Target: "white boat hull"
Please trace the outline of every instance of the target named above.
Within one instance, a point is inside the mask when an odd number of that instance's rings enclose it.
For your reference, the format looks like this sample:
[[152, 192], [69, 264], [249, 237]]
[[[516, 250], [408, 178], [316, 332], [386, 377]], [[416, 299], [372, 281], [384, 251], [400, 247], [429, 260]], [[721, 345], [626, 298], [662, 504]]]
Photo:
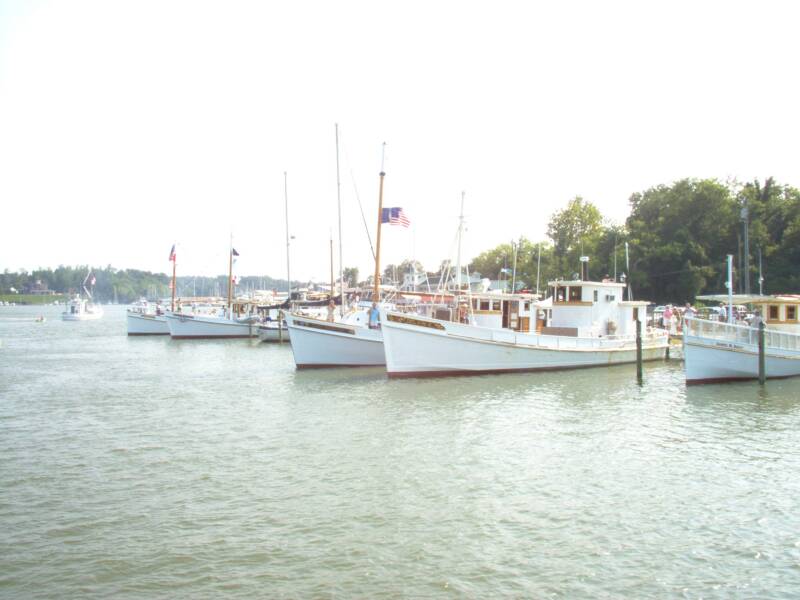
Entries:
[[385, 364], [382, 333], [380, 329], [371, 329], [367, 327], [342, 323], [335, 323], [303, 316], [288, 314], [285, 319], [290, 332], [292, 349], [297, 368], [347, 367], [366, 366], [380, 366]]
[[187, 315], [177, 315], [169, 314], [165, 316], [171, 337], [175, 339], [251, 338], [258, 336], [258, 323], [244, 323], [233, 321], [220, 317], [211, 317]]
[[[686, 327], [683, 347], [686, 384], [696, 384], [758, 379], [759, 374], [759, 356], [757, 333], [754, 329], [738, 326], [725, 326], [705, 324], [699, 320], [693, 320], [692, 329]], [[766, 332], [767, 344], [765, 348], [765, 378], [782, 378], [800, 375], [800, 337], [796, 335]], [[773, 338], [778, 346], [769, 344]]]
[[129, 312], [126, 316], [127, 326], [127, 335], [132, 336], [169, 335], [170, 333], [166, 318], [162, 315], [153, 315]]
[[[418, 317], [390, 314], [383, 321], [384, 347], [389, 377], [420, 377], [555, 370], [605, 366], [636, 362], [635, 340], [605, 340], [564, 336], [546, 336], [499, 329], [491, 329]], [[648, 338], [643, 342], [642, 358], [646, 361], [664, 359], [668, 344], [666, 335]]]
[[290, 342], [290, 336], [288, 328], [284, 325], [279, 328], [277, 323], [271, 323], [267, 324], [263, 324], [258, 327], [258, 337], [263, 342]]
[[96, 320], [102, 318], [103, 314], [102, 312], [94, 312], [90, 313], [85, 313], [76, 314], [66, 313], [62, 313], [62, 321], [81, 321]]

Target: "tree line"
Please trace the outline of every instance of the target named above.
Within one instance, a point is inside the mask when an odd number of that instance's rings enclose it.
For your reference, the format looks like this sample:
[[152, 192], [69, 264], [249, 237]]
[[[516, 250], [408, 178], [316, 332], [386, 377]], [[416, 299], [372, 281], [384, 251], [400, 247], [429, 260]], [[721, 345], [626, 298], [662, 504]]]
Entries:
[[[25, 270], [10, 272], [7, 268], [0, 276], [0, 294], [9, 294], [13, 290], [23, 295], [33, 288], [45, 289], [61, 294], [72, 294], [80, 292], [83, 283], [89, 273], [94, 277], [93, 296], [99, 302], [131, 303], [143, 297], [152, 300], [169, 297], [171, 277], [165, 274], [133, 269], [118, 270], [112, 267], [93, 267], [88, 265], [62, 266], [52, 269], [37, 269], [29, 272]], [[227, 275], [213, 277], [179, 276], [176, 282], [177, 296], [223, 296], [227, 294]], [[237, 290], [272, 289], [286, 291], [286, 280], [274, 279], [268, 276], [249, 276], [238, 279]]]
[[723, 183], [713, 179], [684, 179], [669, 185], [661, 185], [630, 195], [630, 214], [623, 225], [614, 224], [604, 218], [596, 206], [580, 197], [572, 198], [566, 207], [550, 216], [545, 240], [534, 242], [524, 237], [483, 252], [470, 263], [470, 270], [496, 280], [511, 268], [516, 253], [516, 279], [524, 287], [534, 289], [538, 271], [542, 287], [550, 280], [571, 278], [580, 271], [580, 256], [589, 256], [589, 277], [596, 280], [606, 276], [621, 278], [624, 272], [637, 297], [657, 302], [692, 302], [699, 293], [726, 293], [727, 254], [734, 256], [734, 292], [744, 293], [748, 285], [751, 293], [788, 293], [800, 291], [800, 271], [797, 267], [800, 250], [800, 191], [788, 185], [780, 185], [770, 178], [761, 184], [758, 180], [746, 183], [730, 182]]

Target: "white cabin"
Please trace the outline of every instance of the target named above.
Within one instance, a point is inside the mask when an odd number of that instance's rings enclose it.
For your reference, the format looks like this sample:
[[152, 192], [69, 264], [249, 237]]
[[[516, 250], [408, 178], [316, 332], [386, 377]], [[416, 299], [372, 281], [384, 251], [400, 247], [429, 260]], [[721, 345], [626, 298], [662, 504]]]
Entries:
[[787, 331], [795, 333], [800, 332], [800, 295], [788, 295], [782, 295], [764, 296], [751, 299], [750, 301], [757, 309], [767, 328], [782, 331]]
[[543, 306], [547, 313], [542, 333], [557, 335], [570, 335], [581, 337], [630, 336], [636, 333], [636, 321], [645, 318], [647, 301], [623, 301], [623, 294], [626, 284], [613, 282], [598, 282], [575, 280], [549, 282], [551, 306]]

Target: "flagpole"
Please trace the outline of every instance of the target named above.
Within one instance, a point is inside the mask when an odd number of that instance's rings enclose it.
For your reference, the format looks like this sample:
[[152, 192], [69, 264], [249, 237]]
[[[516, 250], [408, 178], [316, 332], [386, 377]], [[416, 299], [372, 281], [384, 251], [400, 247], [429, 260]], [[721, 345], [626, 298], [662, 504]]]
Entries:
[[382, 162], [380, 175], [379, 194], [376, 249], [374, 279], [373, 302], [380, 302], [380, 257], [381, 235], [381, 230], [383, 203], [383, 190], [385, 173], [384, 170], [385, 146], [385, 141], [382, 146]]

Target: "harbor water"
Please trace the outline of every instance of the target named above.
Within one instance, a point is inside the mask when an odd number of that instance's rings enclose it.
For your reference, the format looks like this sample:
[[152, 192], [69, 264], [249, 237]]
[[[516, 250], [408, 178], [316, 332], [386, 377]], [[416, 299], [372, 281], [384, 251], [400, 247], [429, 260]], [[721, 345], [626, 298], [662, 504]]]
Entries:
[[59, 307], [0, 307], [0, 598], [674, 598], [785, 598], [800, 595], [800, 379], [686, 388], [679, 360], [646, 364], [642, 387], [636, 384], [635, 365], [577, 371], [421, 380], [388, 380], [381, 369], [295, 370], [290, 347], [245, 340], [171, 340], [167, 337], [127, 338], [123, 307], [109, 306], [102, 321], [61, 322]]

